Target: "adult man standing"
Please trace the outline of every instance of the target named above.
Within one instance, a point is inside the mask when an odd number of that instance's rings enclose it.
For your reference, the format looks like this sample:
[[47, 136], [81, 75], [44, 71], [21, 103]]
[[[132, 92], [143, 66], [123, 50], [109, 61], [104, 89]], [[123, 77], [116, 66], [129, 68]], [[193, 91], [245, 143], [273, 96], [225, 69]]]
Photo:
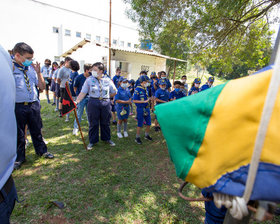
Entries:
[[32, 60], [34, 52], [32, 48], [24, 42], [17, 43], [13, 49], [13, 54], [14, 58], [13, 63], [13, 73], [15, 81], [16, 87], [16, 102], [15, 111], [17, 123], [17, 158], [15, 164], [15, 169], [19, 169], [26, 159], [25, 156], [25, 126], [28, 125], [29, 129], [32, 139], [35, 150], [37, 155], [50, 159], [55, 158], [51, 153], [47, 152], [47, 147], [43, 140], [41, 130], [42, 126], [41, 122], [40, 107], [38, 96], [37, 86], [41, 92], [45, 89], [45, 82], [43, 77], [40, 71], [40, 65], [37, 61], [35, 65]]
[[0, 141], [1, 145], [0, 150], [0, 213], [0, 224], [8, 224], [10, 216], [14, 207], [15, 202], [17, 198], [17, 195], [14, 182], [11, 175], [13, 170], [14, 164], [16, 157], [16, 136], [17, 129], [15, 115], [13, 112], [15, 107], [15, 91], [15, 85], [12, 73], [12, 62], [10, 57], [8, 53], [0, 46], [0, 96], [7, 96], [1, 98], [0, 111]]

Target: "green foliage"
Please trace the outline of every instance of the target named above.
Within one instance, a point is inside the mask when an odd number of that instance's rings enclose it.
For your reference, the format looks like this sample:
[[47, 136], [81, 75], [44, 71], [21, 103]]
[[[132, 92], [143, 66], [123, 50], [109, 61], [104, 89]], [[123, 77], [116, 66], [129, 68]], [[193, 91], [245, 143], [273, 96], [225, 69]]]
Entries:
[[[268, 17], [274, 19], [270, 13], [273, 8], [279, 6], [280, 0], [260, 0], [256, 1], [252, 0], [191, 0], [123, 0], [131, 5], [132, 10], [128, 11], [128, 15], [135, 21], [139, 23], [141, 36], [145, 39], [149, 39], [154, 43], [155, 49], [165, 54], [182, 59], [187, 59], [193, 64], [198, 64], [205, 67], [215, 75], [220, 74], [227, 78], [236, 77], [240, 70], [245, 76], [249, 70], [255, 70], [265, 66], [268, 63], [271, 51], [271, 38], [272, 32], [269, 31], [268, 23], [269, 23]], [[172, 62], [167, 64], [172, 66]]]

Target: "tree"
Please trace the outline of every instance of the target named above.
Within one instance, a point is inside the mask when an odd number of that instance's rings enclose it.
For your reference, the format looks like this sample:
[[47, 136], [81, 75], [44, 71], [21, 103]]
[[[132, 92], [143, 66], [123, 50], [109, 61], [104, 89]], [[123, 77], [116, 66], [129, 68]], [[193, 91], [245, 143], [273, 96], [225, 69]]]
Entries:
[[139, 22], [141, 35], [144, 39], [150, 39], [155, 45], [157, 50], [165, 54], [183, 59], [188, 58], [193, 63], [198, 63], [209, 68], [213, 67], [220, 72], [223, 68], [223, 73], [227, 74], [231, 73], [236, 66], [243, 66], [243, 68], [254, 69], [264, 66], [268, 63], [271, 49], [271, 37], [272, 33], [269, 30], [269, 18], [276, 19], [271, 14], [272, 9], [279, 6], [280, 0], [174, 0], [123, 0], [130, 3], [132, 10], [127, 13], [133, 20]]

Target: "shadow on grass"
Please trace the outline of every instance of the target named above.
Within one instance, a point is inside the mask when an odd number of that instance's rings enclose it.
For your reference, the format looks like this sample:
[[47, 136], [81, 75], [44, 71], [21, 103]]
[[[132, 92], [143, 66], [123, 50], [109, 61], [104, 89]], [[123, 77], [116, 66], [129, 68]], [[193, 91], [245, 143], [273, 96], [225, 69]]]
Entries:
[[[178, 197], [177, 191], [181, 182], [176, 176], [173, 165], [170, 161], [165, 143], [160, 133], [152, 133], [154, 139], [153, 143], [147, 142], [140, 146], [136, 145], [134, 141], [136, 121], [130, 118], [129, 129], [129, 139], [116, 139], [116, 128], [112, 126], [112, 137], [118, 146], [111, 147], [101, 141], [91, 152], [85, 151], [79, 137], [72, 136], [73, 116], [71, 114], [71, 123], [65, 123], [63, 119], [58, 118], [52, 107], [43, 100], [42, 105], [42, 115], [44, 126], [43, 135], [49, 143], [48, 147], [51, 152], [55, 153], [55, 160], [46, 160], [35, 155], [33, 145], [27, 149], [27, 163], [18, 171], [14, 173], [15, 181], [20, 199], [26, 199], [23, 203], [17, 204], [12, 217], [12, 222], [19, 223], [195, 223], [202, 223], [204, 214], [203, 203], [188, 203]], [[57, 200], [65, 203], [67, 207], [63, 210], [48, 206], [50, 200]], [[188, 196], [199, 196], [200, 191], [191, 185], [185, 191]], [[83, 120], [82, 125], [86, 139], [87, 137], [87, 122]]]

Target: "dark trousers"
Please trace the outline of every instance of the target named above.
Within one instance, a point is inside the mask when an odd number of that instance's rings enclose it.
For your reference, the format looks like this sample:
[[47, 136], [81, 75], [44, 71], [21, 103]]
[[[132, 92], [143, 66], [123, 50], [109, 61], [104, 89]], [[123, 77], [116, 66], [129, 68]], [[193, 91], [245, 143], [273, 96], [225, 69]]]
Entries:
[[92, 145], [93, 144], [97, 143], [99, 140], [99, 126], [100, 124], [101, 134], [101, 140], [106, 141], [110, 140], [111, 138], [110, 128], [111, 110], [111, 103], [109, 99], [107, 100], [102, 100], [90, 98], [89, 97], [88, 108], [89, 131], [89, 141]]
[[9, 224], [10, 217], [14, 208], [15, 204], [15, 202], [17, 199], [17, 194], [14, 182], [9, 192], [6, 192], [3, 186], [0, 192], [1, 196], [0, 209], [0, 223], [3, 224]]
[[43, 140], [41, 132], [42, 124], [40, 112], [40, 106], [39, 102], [34, 102], [33, 104], [27, 105], [16, 103], [15, 111], [17, 123], [17, 157], [16, 161], [21, 162], [25, 160], [25, 126], [28, 125], [33, 144], [36, 154], [40, 156], [47, 152], [47, 148]]

